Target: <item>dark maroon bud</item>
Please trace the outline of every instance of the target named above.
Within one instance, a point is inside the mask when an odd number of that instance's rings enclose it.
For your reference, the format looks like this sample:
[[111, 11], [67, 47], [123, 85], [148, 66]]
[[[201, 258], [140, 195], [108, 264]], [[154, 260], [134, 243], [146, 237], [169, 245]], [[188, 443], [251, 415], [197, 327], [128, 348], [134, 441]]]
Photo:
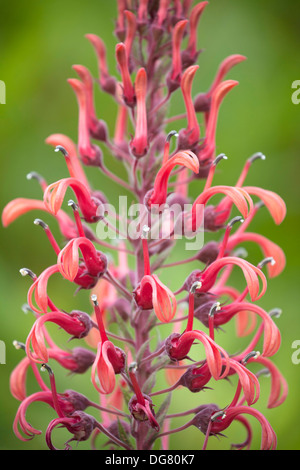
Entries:
[[76, 411], [70, 415], [70, 417], [78, 419], [78, 422], [67, 427], [70, 432], [74, 434], [74, 440], [81, 441], [86, 441], [91, 435], [96, 426], [96, 421], [93, 416], [89, 415], [82, 411]]
[[88, 151], [85, 152], [84, 150], [80, 149], [80, 155], [82, 163], [87, 166], [101, 167], [102, 161], [103, 161], [103, 157], [101, 149], [97, 146], [93, 144], [89, 148], [88, 146]]
[[192, 393], [196, 393], [201, 391], [205, 389], [205, 385], [209, 382], [211, 378], [211, 374], [208, 366], [206, 361], [200, 366], [193, 366], [189, 367], [185, 373], [184, 373], [180, 379], [180, 385], [181, 385], [189, 389]]
[[202, 50], [197, 51], [196, 54], [191, 54], [189, 50], [186, 50], [181, 53], [182, 68], [185, 69], [195, 64], [196, 63], [199, 56], [202, 51]]
[[172, 79], [170, 75], [169, 75], [166, 80], [167, 84], [168, 90], [170, 94], [176, 91], [180, 86], [180, 77], [173, 79]]
[[207, 405], [203, 405], [201, 410], [196, 414], [192, 421], [192, 424], [197, 428], [204, 434], [206, 434], [208, 427], [209, 424], [211, 420], [211, 416], [215, 413], [221, 410], [220, 409], [216, 404], [209, 404]]
[[208, 112], [210, 109], [211, 102], [211, 98], [206, 95], [208, 94], [204, 93], [201, 93], [197, 95], [194, 101], [194, 107], [196, 112]]
[[143, 422], [147, 421], [151, 427], [155, 429], [158, 433], [159, 429], [159, 425], [155, 418], [154, 406], [152, 401], [150, 397], [144, 394], [139, 399], [134, 395], [130, 400], [128, 404], [128, 408], [130, 412], [134, 419], [138, 421]]
[[219, 253], [219, 245], [216, 241], [212, 241], [208, 243], [198, 252], [197, 259], [203, 263], [207, 265], [215, 261]]
[[[189, 293], [194, 283], [199, 281], [200, 276], [201, 278], [202, 271], [200, 270], [194, 270], [187, 278], [184, 283], [183, 288], [185, 290]], [[196, 293], [195, 295], [197, 295]]]
[[200, 167], [199, 171], [197, 175], [195, 175], [195, 178], [200, 179], [206, 179], [209, 173], [210, 168], [210, 164], [203, 164], [202, 166], [200, 162]]
[[117, 359], [116, 357], [112, 358], [109, 356], [111, 356], [111, 352], [108, 352], [108, 358], [111, 359], [111, 362], [113, 366], [115, 374], [119, 374], [124, 372], [126, 364], [126, 355], [124, 351], [120, 348], [119, 347], [115, 347], [115, 350], [117, 354]]
[[194, 312], [194, 316], [203, 323], [204, 326], [209, 327], [209, 314], [211, 310], [211, 309], [216, 302], [215, 300], [210, 300], [210, 301], [201, 305], [197, 308], [196, 308]]
[[65, 399], [70, 403], [71, 403], [74, 409], [74, 411], [83, 411], [88, 407], [90, 403], [88, 399], [83, 395], [73, 390], [66, 390], [63, 395], [64, 399]]
[[96, 120], [98, 121], [94, 121], [94, 124], [93, 129], [90, 129], [90, 133], [92, 137], [100, 141], [105, 142], [107, 141], [108, 134], [108, 130], [106, 122], [102, 120]]
[[171, 361], [176, 362], [180, 361], [184, 359], [188, 358], [188, 354], [192, 345], [194, 340], [189, 341], [185, 341], [183, 344], [179, 341], [182, 335], [177, 333], [173, 333], [166, 339], [165, 344], [165, 351], [166, 353], [169, 357]]
[[208, 293], [200, 293], [194, 297], [194, 308], [195, 310], [201, 306], [211, 301], [215, 302], [216, 300], [216, 296], [212, 294]]
[[85, 327], [85, 331], [81, 334], [79, 338], [83, 338], [87, 336], [93, 326], [92, 321], [90, 317], [87, 313], [77, 310], [73, 310], [69, 315], [75, 318], [82, 323]]
[[206, 231], [215, 232], [224, 227], [220, 225], [216, 225], [216, 218], [217, 214], [215, 210], [215, 207], [210, 205], [205, 208], [204, 213], [204, 228]]
[[114, 96], [115, 95], [117, 82], [115, 78], [110, 76], [106, 78], [104, 79], [106, 80], [102, 80], [101, 83], [99, 82], [101, 89], [105, 92]]
[[181, 129], [178, 134], [178, 142], [177, 147], [178, 145], [178, 150], [186, 150], [187, 148], [193, 151], [195, 151], [199, 142], [197, 141], [192, 144], [192, 147], [189, 141], [189, 135], [192, 131], [191, 132], [187, 132], [186, 129]]
[[84, 373], [91, 367], [94, 362], [96, 357], [95, 353], [87, 349], [80, 347], [78, 347], [73, 349], [72, 354], [73, 358], [75, 361], [78, 367], [74, 372], [80, 374]]

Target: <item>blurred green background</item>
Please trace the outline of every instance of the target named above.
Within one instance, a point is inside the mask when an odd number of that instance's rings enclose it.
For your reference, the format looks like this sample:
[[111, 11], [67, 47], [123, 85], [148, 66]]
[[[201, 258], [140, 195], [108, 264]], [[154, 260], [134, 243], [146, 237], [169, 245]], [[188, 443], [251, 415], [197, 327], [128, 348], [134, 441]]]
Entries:
[[[246, 159], [258, 150], [268, 156], [265, 162], [255, 162], [246, 183], [278, 192], [285, 199], [288, 209], [287, 218], [281, 226], [275, 226], [266, 210], [262, 210], [251, 226], [251, 231], [256, 231], [270, 238], [284, 248], [287, 258], [287, 267], [280, 277], [270, 280], [268, 292], [258, 304], [267, 309], [282, 307], [283, 315], [276, 321], [282, 333], [282, 347], [273, 359], [289, 382], [289, 397], [279, 409], [265, 410], [271, 381], [262, 379], [262, 395], [256, 407], [266, 415], [278, 435], [278, 449], [300, 449], [300, 404], [299, 400], [300, 366], [292, 363], [292, 343], [300, 338], [299, 297], [299, 208], [300, 106], [292, 103], [292, 82], [300, 79], [300, 4], [292, 0], [251, 0], [211, 0], [203, 16], [199, 30], [198, 45], [204, 50], [199, 59], [200, 67], [193, 93], [207, 90], [219, 64], [227, 56], [234, 53], [245, 54], [249, 59], [234, 69], [228, 77], [239, 80], [240, 84], [226, 99], [221, 109], [217, 136], [218, 152], [225, 152], [229, 159], [221, 164], [215, 184], [234, 184]], [[63, 159], [43, 142], [52, 133], [61, 132], [77, 140], [77, 102], [65, 79], [76, 76], [70, 67], [74, 64], [84, 64], [97, 76], [96, 60], [91, 46], [84, 37], [87, 32], [102, 36], [107, 45], [110, 70], [115, 73], [114, 50], [116, 40], [112, 33], [117, 1], [95, 0], [70, 0], [45, 2], [30, 0], [23, 2], [1, 2], [0, 37], [0, 79], [5, 82], [7, 90], [6, 105], [0, 105], [0, 154], [1, 176], [0, 192], [1, 208], [14, 197], [41, 198], [38, 183], [26, 181], [26, 174], [33, 170], [42, 174], [49, 183], [68, 175]], [[0, 290], [1, 306], [0, 339], [6, 343], [6, 365], [0, 365], [1, 388], [0, 405], [0, 449], [46, 449], [43, 435], [26, 444], [17, 440], [12, 431], [12, 424], [18, 404], [9, 393], [9, 374], [24, 355], [12, 346], [13, 340], [25, 341], [33, 319], [23, 314], [21, 306], [25, 301], [29, 280], [20, 276], [17, 270], [26, 266], [38, 273], [56, 260], [42, 231], [32, 223], [36, 214], [27, 214], [6, 229], [1, 229], [1, 256]], [[217, 383], [214, 391], [191, 396], [184, 389], [175, 393], [171, 411], [184, 411], [187, 399], [192, 405], [214, 401], [224, 407], [231, 399], [234, 388], [227, 382]], [[52, 286], [56, 303], [63, 308], [88, 310], [88, 292], [81, 292], [75, 299], [72, 286], [55, 279]], [[58, 390], [73, 388], [88, 394], [97, 400], [88, 377], [67, 377], [65, 371], [57, 370]], [[170, 439], [173, 449], [201, 449], [204, 436], [194, 428]], [[45, 404], [33, 404], [28, 413], [29, 422], [43, 431], [54, 414]], [[117, 203], [119, 189], [95, 170], [89, 168], [87, 172], [94, 186], [105, 192], [112, 203]], [[99, 118], [105, 119], [112, 133], [116, 111], [109, 98], [97, 90], [96, 102]], [[226, 334], [217, 334], [216, 339], [232, 353], [246, 345], [247, 339], [234, 337], [234, 323], [225, 327]], [[227, 439], [210, 439], [209, 448], [228, 449], [231, 442], [240, 442], [244, 436], [238, 423], [226, 431]], [[190, 265], [168, 273], [162, 271], [162, 280], [168, 280], [172, 289], [178, 288], [191, 269]], [[252, 420], [254, 428], [253, 448], [260, 448], [260, 425]], [[182, 99], [174, 99], [170, 111], [175, 114], [183, 112]], [[105, 155], [108, 168], [123, 174], [121, 166]], [[248, 247], [250, 261], [258, 262], [261, 256], [255, 247]], [[33, 378], [29, 375], [28, 392], [36, 390]], [[179, 244], [171, 259], [182, 259]], [[59, 344], [65, 345], [65, 335], [55, 333]], [[199, 194], [199, 183], [192, 186], [191, 196]], [[55, 438], [58, 444], [63, 442], [63, 432]], [[56, 224], [52, 222], [53, 231], [58, 234]], [[185, 423], [179, 418], [173, 426]], [[80, 444], [79, 448], [88, 448], [88, 444]]]

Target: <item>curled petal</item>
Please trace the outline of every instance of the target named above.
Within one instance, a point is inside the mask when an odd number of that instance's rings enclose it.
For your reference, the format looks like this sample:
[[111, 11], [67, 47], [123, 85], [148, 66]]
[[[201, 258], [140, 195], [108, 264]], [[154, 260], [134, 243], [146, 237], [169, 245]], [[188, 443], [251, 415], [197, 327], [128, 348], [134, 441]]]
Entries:
[[[112, 393], [115, 387], [116, 381], [114, 368], [109, 358], [109, 353], [110, 349], [114, 349], [114, 345], [108, 341], [103, 342], [98, 344], [96, 359], [92, 367], [92, 382], [95, 388], [99, 393], [104, 394], [108, 394]], [[99, 380], [99, 386], [96, 380], [96, 373]]]
[[223, 80], [224, 79], [226, 74], [236, 65], [245, 60], [246, 60], [246, 57], [242, 55], [236, 54], [235, 54], [226, 58], [221, 64], [219, 68], [216, 76], [207, 95], [211, 96], [214, 91], [217, 87]]
[[182, 72], [181, 52], [180, 47], [181, 49], [181, 44], [186, 26], [188, 22], [187, 20], [182, 20], [177, 22], [175, 26], [173, 31], [172, 42], [172, 68], [171, 81], [180, 81], [181, 72]]
[[249, 362], [259, 363], [265, 366], [268, 370], [271, 375], [271, 389], [268, 401], [268, 408], [274, 408], [279, 406], [286, 400], [288, 393], [288, 385], [286, 380], [283, 376], [279, 370], [269, 359], [265, 357], [260, 356], [255, 359], [250, 359]]
[[[203, 273], [199, 280], [203, 283], [199, 291], [208, 291], [213, 285], [216, 279], [217, 274], [224, 266], [232, 264], [240, 267], [242, 270], [245, 277], [251, 298], [252, 302], [253, 301], [257, 300], [263, 296], [266, 290], [267, 286], [267, 282], [265, 277], [261, 270], [255, 266], [244, 260], [240, 258], [234, 257], [226, 257], [217, 260], [210, 264]], [[262, 287], [261, 292], [259, 292], [260, 288], [259, 283], [259, 277], [262, 283]]]
[[250, 241], [254, 242], [258, 244], [262, 250], [265, 257], [266, 258], [272, 257], [276, 264], [268, 263], [267, 266], [268, 273], [270, 278], [278, 276], [284, 269], [286, 263], [286, 259], [285, 255], [283, 251], [279, 246], [260, 234], [245, 232], [246, 233], [237, 234], [230, 237], [227, 246], [227, 250], [230, 251], [238, 244]]
[[203, 13], [205, 8], [208, 4], [210, 2], [204, 1], [199, 3], [192, 9], [189, 20], [190, 24], [190, 29], [188, 47], [188, 51], [194, 59], [197, 55], [197, 30], [198, 24], [202, 14]]
[[89, 191], [84, 184], [75, 178], [66, 178], [58, 181], [48, 186], [44, 194], [44, 202], [46, 207], [48, 211], [56, 216], [61, 207], [67, 190], [69, 187], [72, 188], [77, 197], [78, 203], [85, 219], [88, 222], [95, 222], [97, 219], [97, 205], [91, 196]]
[[158, 172], [155, 179], [153, 191], [151, 191], [150, 195], [147, 201], [149, 207], [154, 204], [161, 205], [165, 203], [167, 196], [168, 180], [173, 169], [177, 165], [182, 166], [191, 170], [195, 173], [199, 173], [199, 162], [197, 156], [193, 152], [189, 151], [181, 151], [176, 154], [164, 163], [161, 168]]
[[262, 430], [261, 446], [261, 450], [274, 450], [277, 445], [277, 440], [276, 435], [274, 431], [269, 423], [262, 413], [255, 409], [251, 407], [245, 406], [235, 406], [237, 407], [228, 408], [223, 415], [222, 418], [219, 418], [213, 422], [211, 429], [212, 433], [219, 433], [225, 430], [231, 424], [234, 419], [243, 414], [248, 414], [256, 418], [260, 422]]
[[264, 332], [263, 355], [268, 357], [274, 355], [278, 350], [280, 346], [281, 341], [281, 337], [280, 332], [278, 328], [268, 313], [263, 309], [257, 305], [251, 303], [245, 302], [236, 302], [223, 308], [231, 315], [235, 314], [241, 311], [246, 311], [253, 312], [261, 317], [263, 321]]
[[[192, 221], [191, 221], [193, 229], [195, 230], [203, 220], [203, 211], [201, 206], [205, 206], [210, 198], [217, 194], [223, 194], [230, 199], [231, 203], [235, 205], [242, 215], [245, 220], [253, 208], [253, 202], [251, 198], [247, 192], [243, 189], [234, 187], [226, 186], [217, 186], [206, 189], [202, 192], [195, 201], [192, 207], [191, 213]], [[227, 212], [222, 214], [221, 213], [222, 221], [220, 219], [220, 224], [224, 223], [228, 218], [231, 212]], [[199, 216], [199, 208], [200, 206], [200, 211], [201, 219]], [[216, 224], [219, 224], [219, 220], [216, 220]], [[216, 212], [218, 212], [218, 208], [216, 208]]]
[[230, 368], [234, 370], [237, 375], [238, 375], [240, 383], [245, 395], [246, 400], [249, 406], [255, 404], [259, 398], [260, 387], [259, 382], [256, 376], [251, 372], [243, 365], [233, 359], [229, 359], [230, 363]]
[[[49, 277], [55, 273], [60, 272], [57, 264], [46, 269], [34, 282], [30, 288], [28, 292], [28, 297], [27, 295], [29, 305], [32, 310], [38, 313], [43, 313], [47, 312], [48, 305], [49, 301], [47, 293], [47, 286]], [[40, 310], [36, 308], [33, 302], [33, 296], [36, 303]]]
[[[153, 308], [158, 319], [162, 322], [166, 323], [172, 320], [176, 312], [177, 304], [175, 296], [172, 291], [161, 282], [156, 275], [148, 275], [143, 277], [140, 286], [140, 294], [141, 302], [143, 302], [143, 295], [149, 296], [150, 295]], [[149, 303], [148, 308], [151, 308]], [[148, 292], [150, 287], [150, 293]]]
[[[223, 378], [228, 374], [229, 370], [229, 360], [228, 355], [225, 350], [218, 345], [207, 335], [203, 332], [198, 330], [192, 330], [194, 331], [184, 332], [180, 339], [180, 343], [187, 342], [191, 341], [192, 339], [200, 341], [203, 345], [205, 349], [207, 364], [209, 368], [211, 374], [215, 380], [219, 380]], [[225, 371], [221, 370], [225, 360]]]
[[26, 378], [28, 369], [30, 365], [30, 361], [28, 357], [24, 357], [21, 362], [17, 365], [11, 374], [10, 379], [10, 390], [13, 397], [22, 402], [27, 396], [26, 391]]
[[187, 119], [188, 125], [185, 131], [187, 138], [189, 147], [192, 147], [196, 143], [197, 143], [200, 137], [200, 128], [198, 122], [196, 113], [192, 98], [192, 86], [195, 75], [199, 67], [198, 65], [194, 66], [190, 66], [184, 73], [181, 80], [181, 87], [187, 113]]
[[251, 186], [248, 186], [243, 189], [249, 193], [247, 194], [253, 195], [259, 197], [268, 209], [274, 221], [277, 225], [281, 224], [284, 219], [286, 215], [286, 205], [282, 198], [274, 192], [260, 188]]
[[49, 211], [44, 202], [39, 200], [30, 199], [22, 198], [18, 198], [9, 202], [5, 207], [2, 213], [2, 223], [5, 228], [17, 219], [17, 218], [26, 213], [33, 210], [40, 210], [44, 211], [49, 212]]

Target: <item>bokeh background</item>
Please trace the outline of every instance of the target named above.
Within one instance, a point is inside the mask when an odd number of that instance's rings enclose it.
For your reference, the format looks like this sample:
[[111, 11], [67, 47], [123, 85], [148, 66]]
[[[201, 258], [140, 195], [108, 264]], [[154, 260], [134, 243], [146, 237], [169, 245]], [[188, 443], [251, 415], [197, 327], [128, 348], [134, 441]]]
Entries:
[[[194, 92], [206, 91], [220, 62], [227, 56], [234, 53], [244, 54], [249, 58], [233, 70], [228, 77], [239, 80], [240, 84], [226, 99], [221, 109], [217, 137], [218, 151], [228, 154], [228, 161], [222, 163], [215, 184], [234, 184], [246, 159], [258, 150], [268, 156], [265, 162], [257, 161], [251, 170], [246, 184], [260, 186], [277, 192], [285, 199], [288, 209], [287, 218], [281, 226], [275, 226], [267, 211], [261, 210], [250, 229], [263, 234], [284, 248], [287, 258], [287, 267], [280, 277], [270, 280], [268, 292], [259, 304], [266, 309], [280, 307], [284, 312], [277, 322], [282, 334], [282, 347], [273, 359], [289, 383], [289, 397], [279, 409], [265, 410], [271, 379], [262, 379], [262, 395], [257, 406], [267, 417], [277, 433], [279, 449], [300, 449], [300, 405], [299, 400], [300, 366], [292, 363], [292, 343], [300, 338], [299, 297], [299, 207], [300, 107], [291, 102], [293, 80], [300, 80], [300, 4], [292, 0], [253, 0], [249, 2], [237, 0], [211, 0], [202, 18], [198, 45], [204, 50], [199, 59], [200, 66]], [[76, 76], [70, 67], [74, 64], [84, 64], [97, 76], [96, 58], [84, 34], [95, 33], [102, 37], [107, 45], [110, 70], [115, 73], [114, 50], [116, 40], [113, 34], [116, 0], [71, 0], [44, 2], [34, 0], [2, 2], [0, 25], [0, 79], [6, 83], [7, 91], [6, 105], [0, 105], [0, 165], [1, 169], [0, 208], [15, 197], [41, 198], [37, 182], [26, 181], [26, 174], [34, 170], [42, 174], [49, 183], [68, 175], [63, 159], [44, 143], [46, 136], [59, 131], [77, 140], [77, 102], [65, 79]], [[18, 404], [9, 393], [9, 374], [24, 355], [12, 346], [13, 340], [25, 341], [33, 319], [21, 311], [30, 281], [21, 277], [18, 270], [27, 266], [37, 273], [56, 261], [41, 230], [32, 223], [36, 214], [27, 214], [6, 229], [0, 229], [1, 245], [0, 299], [1, 303], [0, 340], [6, 342], [6, 365], [0, 365], [1, 390], [0, 399], [0, 449], [45, 449], [44, 435], [39, 436], [27, 444], [18, 441], [11, 430]], [[173, 395], [172, 412], [184, 410], [186, 402], [200, 404], [213, 401], [224, 407], [229, 401], [234, 389], [228, 382], [215, 384], [215, 390], [192, 396], [182, 389]], [[72, 286], [58, 279], [53, 281], [52, 287], [57, 304], [68, 310], [75, 308], [89, 311], [88, 293], [82, 292], [74, 298]], [[97, 400], [88, 377], [68, 377], [64, 371], [56, 370], [59, 391], [73, 388], [88, 394]], [[203, 442], [203, 435], [194, 428], [172, 438], [172, 447], [179, 449], [199, 449]], [[112, 203], [118, 203], [119, 188], [96, 171], [88, 168], [87, 172], [94, 186], [105, 192]], [[33, 404], [27, 415], [32, 424], [43, 431], [54, 414], [45, 404]], [[97, 90], [96, 104], [99, 117], [107, 120], [109, 128], [113, 132], [116, 111], [109, 98]], [[233, 323], [215, 338], [233, 353], [245, 346], [245, 339], [236, 339]], [[240, 442], [244, 435], [237, 423], [226, 434], [228, 439], [210, 439], [209, 448], [229, 449], [231, 442]], [[162, 275], [174, 289], [180, 286], [192, 266], [187, 266]], [[252, 420], [254, 428], [253, 448], [258, 448], [260, 441], [260, 425]], [[179, 98], [173, 100], [170, 113], [183, 112], [183, 101]], [[106, 154], [105, 159], [108, 167], [123, 174], [121, 166]], [[254, 247], [248, 246], [249, 259], [257, 263], [262, 256]], [[65, 336], [53, 329], [58, 344], [65, 345]], [[179, 259], [183, 246], [179, 244], [171, 259]], [[34, 380], [29, 373], [28, 392], [35, 391]], [[191, 195], [198, 195], [200, 182], [192, 186]], [[64, 436], [62, 431], [57, 437], [57, 444], [62, 443]], [[53, 222], [51, 226], [58, 236], [57, 228]], [[88, 448], [88, 444], [81, 444], [78, 448]], [[178, 420], [174, 425], [183, 424], [184, 420]], [[236, 275], [237, 284], [242, 280]]]

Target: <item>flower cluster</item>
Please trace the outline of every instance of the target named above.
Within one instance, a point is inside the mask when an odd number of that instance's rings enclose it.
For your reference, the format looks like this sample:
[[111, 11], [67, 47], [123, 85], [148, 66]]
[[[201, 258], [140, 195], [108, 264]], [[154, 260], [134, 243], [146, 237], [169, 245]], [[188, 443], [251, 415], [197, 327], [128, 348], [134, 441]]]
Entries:
[[[40, 174], [30, 173], [27, 178], [38, 180], [43, 192], [42, 200], [19, 198], [7, 204], [1, 217], [5, 228], [22, 215], [34, 210], [52, 215], [60, 229], [62, 240], [56, 240], [48, 224], [40, 219], [33, 220], [45, 233], [54, 252], [55, 263], [36, 276], [28, 267], [19, 271], [32, 279], [24, 309], [33, 313], [34, 323], [24, 343], [16, 341], [15, 346], [26, 354], [11, 374], [11, 394], [20, 402], [13, 427], [17, 437], [24, 441], [42, 433], [27, 422], [26, 413], [30, 404], [39, 400], [52, 406], [54, 415], [45, 432], [48, 448], [54, 449], [52, 434], [56, 427], [65, 427], [71, 436], [64, 449], [71, 449], [70, 442], [91, 439], [93, 448], [97, 448], [96, 436], [105, 435], [111, 448], [150, 450], [158, 439], [163, 449], [168, 449], [170, 435], [193, 425], [204, 434], [203, 445], [205, 450], [210, 436], [221, 435], [235, 420], [243, 425], [247, 434], [246, 440], [234, 447], [251, 448], [252, 426], [246, 415], [254, 416], [261, 425], [261, 449], [276, 448], [276, 434], [263, 414], [254, 407], [260, 396], [260, 375], [267, 370], [272, 378], [268, 408], [277, 407], [286, 399], [287, 382], [270, 359], [280, 348], [281, 336], [274, 319], [279, 310], [266, 311], [257, 304], [267, 289], [265, 269], [269, 278], [278, 276], [285, 267], [285, 256], [280, 247], [262, 235], [249, 231], [249, 227], [257, 212], [266, 208], [277, 226], [284, 220], [286, 211], [284, 200], [272, 191], [244, 184], [249, 170], [256, 160], [264, 160], [264, 154], [256, 153], [246, 161], [235, 186], [213, 184], [216, 168], [226, 156], [216, 154], [216, 134], [219, 110], [224, 99], [239, 82], [226, 79], [227, 72], [246, 59], [241, 55], [232, 55], [222, 62], [209, 90], [194, 95], [200, 51], [197, 42], [198, 24], [209, 2], [203, 1], [193, 6], [193, 0], [117, 0], [118, 14], [115, 29], [116, 42], [115, 53], [117, 78], [109, 72], [104, 41], [94, 33], [86, 36], [96, 53], [99, 75], [96, 80], [84, 65], [73, 65], [78, 77], [67, 80], [78, 103], [78, 140], [76, 144], [64, 134], [53, 134], [45, 141], [65, 158], [69, 176], [49, 185]], [[96, 223], [112, 228], [105, 210], [106, 196], [88, 182], [84, 167], [96, 167], [101, 172], [104, 186], [109, 180], [142, 207], [139, 219], [140, 234], [137, 239], [125, 238], [117, 231], [118, 242], [109, 243], [97, 235]], [[228, 377], [237, 383], [230, 403], [200, 405], [195, 408], [168, 414], [172, 394], [179, 386], [188, 389], [186, 393], [199, 393], [209, 386], [220, 386]], [[49, 294], [48, 283], [54, 273], [74, 284], [74, 288], [88, 290], [87, 312], [76, 310], [65, 312]], [[184, 233], [216, 232], [218, 239], [207, 243], [193, 255], [172, 263], [166, 262], [171, 250], [176, 250], [176, 230], [179, 226]], [[54, 374], [56, 366], [76, 374], [90, 374], [91, 386], [99, 393], [99, 404], [73, 390], [58, 391]], [[224, 349], [215, 339], [215, 331], [235, 320], [237, 336], [249, 338], [246, 348], [238, 355]], [[109, 130], [104, 120], [97, 118], [94, 100], [94, 82], [103, 93], [109, 94], [117, 109], [114, 131]], [[194, 260], [200, 266], [181, 281], [176, 293], [161, 281], [161, 274]], [[53, 323], [64, 331], [66, 340], [81, 339], [86, 345], [72, 349], [58, 347], [46, 327]], [[262, 262], [253, 264], [244, 258], [240, 246], [247, 242], [254, 242], [262, 250]], [[104, 153], [115, 159], [126, 169], [128, 178], [123, 179], [110, 171], [104, 163]], [[168, 117], [168, 104], [177, 96], [182, 96], [185, 109], [182, 115]], [[167, 338], [160, 338], [153, 346], [153, 330], [167, 323], [173, 325]], [[232, 270], [238, 267], [246, 284], [241, 292], [232, 285]], [[29, 396], [26, 390], [27, 372], [32, 369], [38, 390]], [[156, 391], [155, 378], [163, 371], [170, 388]], [[173, 223], [166, 214], [166, 207], [179, 204], [180, 210]], [[188, 190], [190, 182], [197, 182], [198, 196], [192, 200]], [[159, 237], [155, 237], [152, 213], [156, 214], [160, 223]], [[165, 393], [168, 397], [155, 412], [155, 397]], [[176, 427], [176, 418], [192, 415], [182, 427]], [[255, 373], [248, 367], [253, 363], [263, 366], [263, 370]], [[85, 412], [89, 407], [100, 411], [100, 418]], [[41, 369], [49, 372], [49, 387], [42, 378]], [[66, 193], [73, 190], [75, 200], [67, 200]], [[176, 123], [184, 122], [184, 127], [173, 132]], [[219, 203], [210, 202], [214, 196], [219, 196]], [[127, 215], [118, 214], [128, 223]], [[261, 352], [256, 350], [261, 339]]]

